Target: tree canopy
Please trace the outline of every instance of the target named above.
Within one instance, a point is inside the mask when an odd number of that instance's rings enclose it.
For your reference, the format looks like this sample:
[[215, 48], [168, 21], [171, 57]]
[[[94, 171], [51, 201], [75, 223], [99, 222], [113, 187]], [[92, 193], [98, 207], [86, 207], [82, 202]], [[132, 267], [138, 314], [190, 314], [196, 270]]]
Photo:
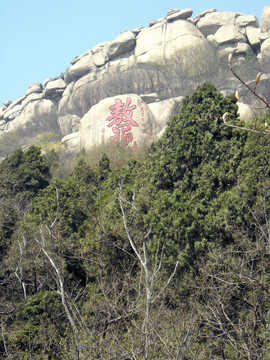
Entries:
[[103, 154], [92, 166], [90, 153], [82, 155], [69, 175], [61, 178], [51, 177], [49, 165], [38, 147], [30, 147], [27, 151], [17, 150], [0, 164], [0, 189], [1, 197], [0, 220], [0, 319], [1, 323], [0, 358], [17, 359], [212, 359], [269, 359], [269, 244], [269, 189], [269, 163], [270, 137], [226, 126], [222, 118], [226, 112], [234, 124], [243, 125], [237, 117], [237, 108], [235, 95], [224, 96], [208, 83], [201, 86], [183, 101], [179, 113], [171, 117], [163, 136], [144, 153], [133, 154], [120, 166], [114, 166], [110, 161], [110, 154]]

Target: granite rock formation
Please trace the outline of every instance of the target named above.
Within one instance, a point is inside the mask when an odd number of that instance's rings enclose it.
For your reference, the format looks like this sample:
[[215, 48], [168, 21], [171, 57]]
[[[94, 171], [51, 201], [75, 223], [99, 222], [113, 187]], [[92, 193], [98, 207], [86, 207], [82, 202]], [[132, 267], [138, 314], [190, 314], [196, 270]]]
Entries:
[[[244, 64], [251, 58], [253, 66], [264, 71], [264, 80], [267, 84], [270, 59], [270, 4], [262, 10], [261, 27], [256, 16], [226, 11], [208, 10], [193, 17], [192, 9], [171, 9], [163, 19], [149, 21], [149, 26], [123, 32], [111, 41], [99, 44], [85, 53], [72, 59], [70, 66], [58, 78], [48, 79], [43, 84], [37, 83], [31, 84], [22, 97], [14, 101], [6, 101], [0, 109], [0, 136], [4, 137], [8, 133], [23, 130], [31, 137], [45, 130], [55, 130], [63, 139], [63, 144], [72, 151], [86, 150], [105, 141], [122, 141], [125, 146], [130, 145], [134, 149], [140, 144], [156, 138], [161, 134], [170, 116], [178, 110], [184, 95], [188, 94], [201, 83], [207, 81], [214, 83], [220, 90], [226, 93], [238, 89], [240, 85], [225, 68], [228, 54], [233, 52], [235, 63]], [[239, 108], [240, 116], [250, 118], [251, 114], [247, 109], [247, 105], [240, 103]], [[108, 120], [114, 114], [115, 118], [111, 126]], [[251, 71], [247, 81], [252, 81], [254, 75]], [[113, 106], [118, 106], [118, 116], [113, 111]]]

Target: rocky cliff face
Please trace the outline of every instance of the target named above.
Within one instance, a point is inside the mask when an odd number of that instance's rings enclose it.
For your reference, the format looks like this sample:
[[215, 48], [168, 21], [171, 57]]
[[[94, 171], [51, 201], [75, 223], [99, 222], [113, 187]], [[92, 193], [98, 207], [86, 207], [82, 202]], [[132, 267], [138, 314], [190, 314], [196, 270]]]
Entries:
[[[170, 116], [178, 109], [183, 97], [204, 81], [212, 82], [221, 90], [227, 92], [239, 89], [240, 85], [227, 70], [226, 60], [229, 53], [234, 53], [234, 61], [240, 64], [240, 70], [251, 64], [246, 81], [253, 81], [258, 69], [264, 72], [264, 87], [267, 86], [270, 58], [270, 4], [263, 9], [260, 28], [256, 16], [211, 9], [193, 17], [192, 9], [179, 10], [175, 9], [170, 10], [165, 18], [150, 22], [148, 27], [125, 31], [113, 40], [98, 45], [72, 60], [71, 64], [59, 78], [46, 80], [44, 84], [37, 83], [31, 84], [22, 97], [12, 102], [6, 102], [0, 110], [0, 130], [2, 138], [11, 133], [21, 132], [31, 138], [43, 131], [52, 130], [60, 134], [65, 147], [74, 152], [110, 141], [119, 141], [125, 146], [131, 146], [134, 150], [143, 143], [153, 140], [161, 134]], [[241, 103], [239, 109], [247, 118], [254, 114]]]

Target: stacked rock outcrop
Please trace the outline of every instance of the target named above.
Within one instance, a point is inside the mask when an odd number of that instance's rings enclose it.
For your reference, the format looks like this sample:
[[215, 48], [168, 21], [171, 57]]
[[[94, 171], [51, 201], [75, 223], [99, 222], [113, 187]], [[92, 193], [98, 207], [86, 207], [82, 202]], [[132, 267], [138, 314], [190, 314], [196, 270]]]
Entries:
[[[181, 91], [181, 78], [175, 96], [166, 93], [166, 80], [160, 80], [160, 71], [170, 72], [175, 65], [179, 63], [181, 67], [181, 74], [185, 74], [186, 79], [199, 77], [201, 82], [211, 81], [209, 64], [217, 62], [216, 57], [213, 61], [213, 51], [221, 63], [230, 53], [234, 53], [234, 59], [239, 60], [252, 56], [257, 62], [258, 66], [262, 66], [266, 69], [270, 59], [270, 4], [263, 9], [260, 29], [258, 19], [252, 15], [211, 9], [192, 17], [193, 13], [192, 9], [171, 9], [164, 18], [149, 22], [149, 26], [123, 32], [113, 40], [99, 44], [90, 50], [72, 60], [70, 65], [60, 77], [46, 80], [43, 84], [37, 83], [31, 84], [22, 97], [12, 102], [5, 102], [0, 110], [0, 132], [2, 137], [7, 132], [23, 129], [35, 129], [34, 134], [45, 129], [57, 130], [63, 139], [63, 143], [77, 152], [83, 148], [88, 149], [105, 141], [122, 141], [124, 145], [131, 145], [134, 149], [140, 144], [158, 137], [170, 116], [178, 107], [187, 91]], [[143, 74], [150, 73], [147, 85], [144, 75], [145, 86], [140, 79], [135, 79], [134, 74]], [[224, 92], [232, 87], [229, 82], [224, 82], [221, 87]], [[121, 82], [124, 78], [126, 83]]]

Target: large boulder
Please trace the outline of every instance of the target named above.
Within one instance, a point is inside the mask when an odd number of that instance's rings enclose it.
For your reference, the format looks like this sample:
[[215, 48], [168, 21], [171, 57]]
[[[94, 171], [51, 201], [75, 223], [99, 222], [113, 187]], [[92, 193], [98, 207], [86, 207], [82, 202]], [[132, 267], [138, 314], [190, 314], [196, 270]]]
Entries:
[[238, 113], [239, 119], [244, 121], [247, 122], [251, 121], [256, 115], [258, 115], [254, 109], [248, 105], [244, 103], [240, 102], [237, 102], [238, 108]]
[[87, 52], [85, 55], [79, 58], [74, 62], [74, 59], [73, 61], [73, 65], [72, 65], [68, 68], [64, 74], [64, 79], [66, 84], [68, 84], [76, 80], [85, 75], [91, 71], [93, 71], [95, 68], [93, 57], [92, 53]]
[[90, 109], [81, 120], [79, 131], [79, 151], [83, 149], [87, 151], [93, 147], [99, 145], [109, 142], [122, 144], [124, 146], [130, 146], [134, 151], [139, 146], [153, 140], [153, 135], [154, 119], [152, 114], [148, 107], [137, 94], [128, 94], [104, 99]]
[[259, 36], [260, 42], [261, 44], [270, 37], [270, 36], [269, 32], [261, 32]]
[[29, 103], [40, 100], [43, 98], [43, 92], [39, 93], [33, 92], [35, 93], [31, 93], [28, 95], [26, 97], [22, 102], [22, 108], [23, 108], [29, 104]]
[[134, 33], [131, 31], [125, 31], [118, 36], [112, 41], [109, 43], [108, 48], [108, 59], [111, 60], [134, 49], [136, 43], [136, 39]]
[[[104, 70], [112, 75], [118, 73], [126, 71], [130, 69], [135, 66], [136, 62], [133, 50], [129, 52], [115, 58], [106, 63], [104, 67]], [[97, 74], [96, 78], [101, 78], [103, 74], [102, 75], [102, 72]]]
[[202, 17], [200, 19], [197, 23], [197, 26], [204, 36], [206, 37], [212, 34], [215, 34], [218, 29], [222, 26], [227, 25], [235, 25], [236, 13], [228, 11], [214, 11], [212, 12], [208, 12]]
[[65, 150], [66, 151], [70, 153], [77, 153], [78, 151], [78, 137], [79, 133], [77, 132], [66, 135], [61, 141], [61, 142]]
[[41, 93], [43, 89], [43, 87], [41, 83], [33, 83], [29, 85], [28, 89], [25, 93], [25, 96], [27, 96], [34, 93]]
[[92, 47], [93, 61], [95, 65], [95, 66], [100, 67], [104, 65], [108, 60], [108, 50], [109, 42], [104, 42], [97, 45], [93, 48]]
[[235, 25], [239, 28], [253, 27], [257, 28], [259, 27], [259, 23], [257, 17], [253, 15], [241, 15], [237, 17], [235, 21]]
[[65, 84], [64, 80], [59, 78], [60, 79], [51, 80], [46, 83], [44, 91], [44, 97], [47, 98], [57, 98], [61, 97], [61, 96], [64, 91], [66, 87], [66, 82]]
[[195, 24], [197, 24], [201, 18], [202, 19], [206, 14], [210, 13], [217, 12], [217, 9], [213, 8], [212, 8], [208, 10], [206, 10], [198, 14], [197, 13], [193, 20]]
[[181, 103], [184, 99], [184, 98], [185, 97], [181, 96], [180, 97], [149, 103], [148, 106], [156, 120], [157, 126], [157, 131], [164, 129], [168, 121], [172, 115], [178, 112], [179, 112], [179, 108]]
[[265, 6], [262, 12], [261, 19], [261, 32], [264, 33], [268, 32], [270, 29], [270, 5], [266, 5], [268, 6]]
[[11, 109], [6, 110], [6, 112], [4, 114], [3, 119], [9, 121], [14, 119], [18, 116], [19, 116], [22, 110], [22, 106], [21, 104], [13, 106]]
[[147, 64], [157, 66], [168, 64], [168, 62], [174, 62], [177, 58], [183, 66], [186, 66], [189, 75], [196, 75], [196, 62], [201, 71], [202, 63], [198, 56], [207, 56], [209, 45], [201, 32], [197, 29], [195, 25], [188, 21], [184, 20], [178, 20], [173, 22], [160, 22], [149, 28], [142, 29], [137, 38], [137, 42], [135, 50], [135, 57], [138, 64]]
[[217, 30], [212, 39], [215, 42], [219, 45], [232, 44], [241, 42], [245, 42], [245, 38], [243, 34], [239, 31], [237, 27], [229, 24], [230, 25], [226, 25], [222, 26]]
[[261, 48], [262, 60], [262, 64], [264, 69], [264, 73], [266, 70], [267, 72], [270, 71], [270, 37], [269, 37], [262, 43]]
[[182, 10], [177, 9], [173, 9], [169, 11], [168, 12], [166, 18], [167, 21], [183, 20], [185, 20], [191, 17], [193, 13], [193, 10], [190, 8]]
[[270, 37], [264, 41], [261, 47], [261, 51], [263, 56], [267, 58], [270, 58]]
[[68, 107], [69, 103], [69, 100], [74, 88], [74, 82], [73, 82], [69, 84], [68, 85], [65, 89], [59, 102], [59, 115], [61, 116], [65, 115], [69, 113]]
[[23, 96], [12, 102], [11, 101], [7, 107], [6, 105], [6, 108], [2, 115], [3, 119], [4, 119], [7, 121], [11, 120], [15, 118], [21, 113], [22, 107], [22, 102], [25, 98], [25, 96]]
[[30, 129], [34, 129], [34, 133], [55, 129], [56, 131], [58, 130], [57, 117], [57, 103], [51, 100], [47, 99], [42, 99], [42, 100], [29, 103], [28, 105], [24, 107], [19, 116], [18, 116], [12, 121], [10, 123], [9, 129], [17, 130], [18, 129], [29, 129], [28, 136], [31, 136]]
[[59, 116], [63, 116], [69, 114], [74, 114], [81, 117], [90, 109], [89, 103], [89, 97], [95, 95], [96, 89], [93, 89], [94, 93], [91, 93], [91, 87], [92, 83], [96, 83], [98, 89], [98, 84], [96, 80], [97, 72], [92, 72], [82, 77], [75, 82], [69, 84], [64, 92], [62, 97], [59, 102]]
[[92, 53], [91, 50], [87, 50], [87, 51], [79, 56], [77, 56], [70, 62], [72, 66], [73, 65], [75, 64], [82, 59], [84, 57], [91, 54]]
[[255, 53], [258, 53], [260, 50], [260, 37], [259, 39], [260, 34], [260, 30], [261, 29], [249, 26], [246, 29], [246, 34], [248, 41], [252, 48]]

